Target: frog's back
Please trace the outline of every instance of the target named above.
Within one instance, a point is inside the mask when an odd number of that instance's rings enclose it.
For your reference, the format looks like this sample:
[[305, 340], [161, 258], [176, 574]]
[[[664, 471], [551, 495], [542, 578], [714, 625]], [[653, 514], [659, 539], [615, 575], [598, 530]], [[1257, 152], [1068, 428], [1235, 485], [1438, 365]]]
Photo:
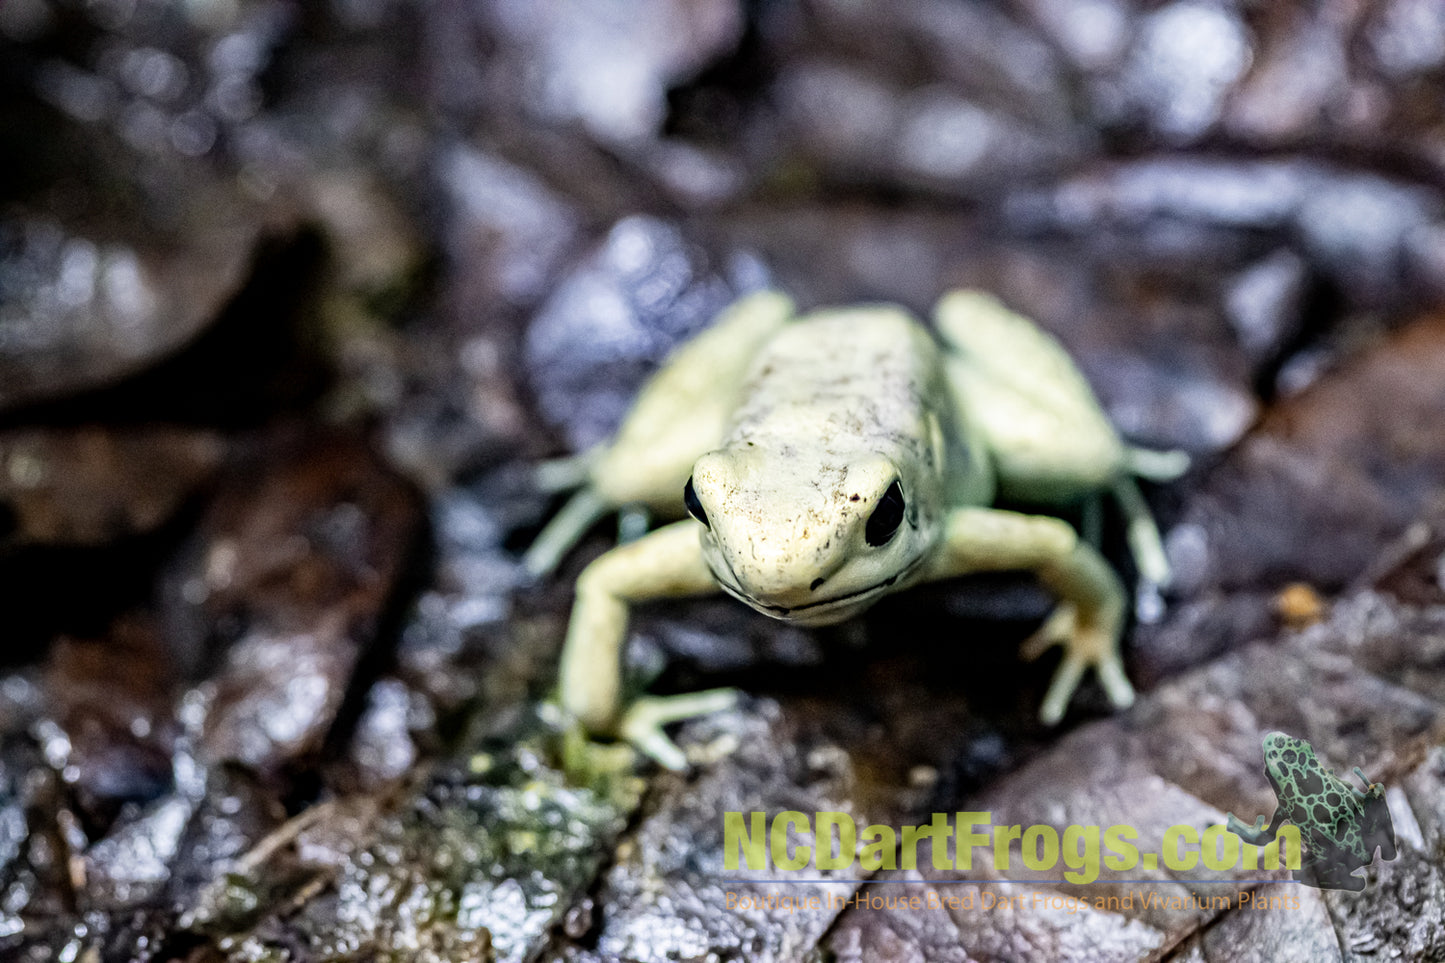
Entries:
[[940, 357], [934, 341], [922, 325], [900, 309], [884, 306], [829, 310], [805, 316], [783, 328], [766, 343], [755, 358], [726, 444], [805, 445], [841, 454], [862, 449], [891, 453], [899, 445], [909, 450], [900, 454], [922, 457], [934, 441], [930, 424], [946, 414]]
[[1319, 760], [1308, 742], [1280, 732], [1266, 734], [1264, 745], [1267, 773], [1290, 820], [1307, 838], [1309, 847], [1317, 854], [1344, 853], [1368, 863], [1361, 828], [1365, 815], [1363, 801], [1353, 789]]

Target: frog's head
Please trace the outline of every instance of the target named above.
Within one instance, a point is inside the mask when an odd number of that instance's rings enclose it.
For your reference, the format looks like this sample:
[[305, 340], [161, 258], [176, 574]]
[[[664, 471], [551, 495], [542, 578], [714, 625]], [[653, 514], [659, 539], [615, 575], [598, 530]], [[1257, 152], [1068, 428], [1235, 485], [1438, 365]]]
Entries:
[[698, 461], [683, 494], [689, 511], [703, 526], [703, 555], [722, 589], [765, 614], [812, 626], [842, 621], [863, 610], [916, 569], [928, 555], [939, 524], [937, 478], [923, 467], [911, 469], [881, 454], [862, 451], [841, 459], [833, 452], [810, 453], [802, 446], [764, 447], [761, 443], [711, 452]]
[[1264, 736], [1263, 743], [1266, 777], [1274, 784], [1278, 795], [1280, 787], [1290, 787], [1298, 794], [1319, 791], [1299, 787], [1299, 783], [1312, 777], [1318, 782], [1321, 767], [1310, 744], [1303, 740], [1278, 731], [1271, 731]]

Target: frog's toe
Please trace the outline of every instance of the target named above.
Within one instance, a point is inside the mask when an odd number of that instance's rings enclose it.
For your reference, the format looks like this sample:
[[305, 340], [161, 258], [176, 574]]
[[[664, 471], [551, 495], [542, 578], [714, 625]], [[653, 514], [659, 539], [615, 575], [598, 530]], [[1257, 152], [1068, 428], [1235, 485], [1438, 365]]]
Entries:
[[1040, 719], [1045, 725], [1054, 726], [1061, 720], [1087, 666], [1085, 662], [1071, 653], [1067, 653], [1056, 671], [1040, 708]]
[[632, 725], [624, 727], [622, 734], [635, 749], [664, 768], [674, 771], [684, 771], [688, 768], [685, 754], [666, 734], [659, 724], [650, 724], [645, 721], [639, 720]]
[[738, 692], [732, 689], [715, 689], [691, 694], [668, 696], [647, 696], [639, 698], [625, 713], [618, 727], [618, 735], [632, 745], [640, 752], [665, 768], [676, 771], [686, 770], [688, 764], [685, 754], [664, 732], [663, 727], [671, 723], [724, 711], [737, 702]]
[[1368, 881], [1365, 877], [1351, 874], [1340, 877], [1337, 881], [1339, 889], [1351, 892], [1361, 892], [1366, 888]]
[[1136, 619], [1142, 624], [1156, 624], [1161, 620], [1165, 612], [1165, 602], [1161, 590], [1162, 586], [1158, 583], [1148, 579], [1141, 578], [1136, 589], [1134, 610]]
[[618, 514], [618, 534], [617, 541], [619, 545], [626, 544], [636, 541], [647, 534], [652, 524], [652, 514], [645, 505], [637, 504], [622, 506]]
[[1369, 796], [1378, 792], [1382, 792], [1384, 788], [1382, 784], [1372, 782], [1365, 774], [1361, 767], [1353, 767], [1353, 772], [1360, 781], [1365, 787], [1363, 793], [1358, 790], [1355, 791], [1357, 795], [1364, 796]]
[[1034, 661], [1055, 645], [1068, 643], [1077, 630], [1077, 612], [1073, 605], [1066, 603], [1060, 603], [1042, 625], [1020, 645], [1020, 656], [1026, 661]]
[[1115, 709], [1122, 710], [1131, 706], [1135, 699], [1135, 692], [1127, 677], [1121, 660], [1116, 652], [1095, 665], [1096, 673], [1108, 699]]
[[1156, 482], [1167, 482], [1176, 480], [1182, 476], [1190, 469], [1192, 460], [1188, 454], [1181, 450], [1160, 450], [1132, 447], [1126, 450], [1126, 464], [1130, 474]]

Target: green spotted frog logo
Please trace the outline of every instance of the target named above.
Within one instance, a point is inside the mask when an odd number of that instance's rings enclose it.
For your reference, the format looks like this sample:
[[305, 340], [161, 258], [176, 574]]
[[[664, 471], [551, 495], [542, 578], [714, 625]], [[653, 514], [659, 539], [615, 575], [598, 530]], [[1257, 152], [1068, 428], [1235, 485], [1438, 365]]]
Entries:
[[1277, 809], [1266, 827], [1263, 815], [1251, 826], [1228, 814], [1228, 829], [1250, 844], [1263, 847], [1273, 840], [1286, 819], [1299, 829], [1304, 851], [1299, 868], [1293, 871], [1294, 879], [1317, 888], [1361, 892], [1367, 880], [1354, 872], [1371, 864], [1377, 847], [1386, 861], [1397, 856], [1396, 838], [1382, 783], [1370, 783], [1358, 766], [1352, 771], [1366, 788], [1362, 791], [1338, 777], [1332, 769], [1325, 768], [1308, 742], [1277, 731], [1264, 735], [1265, 773], [1277, 797]]

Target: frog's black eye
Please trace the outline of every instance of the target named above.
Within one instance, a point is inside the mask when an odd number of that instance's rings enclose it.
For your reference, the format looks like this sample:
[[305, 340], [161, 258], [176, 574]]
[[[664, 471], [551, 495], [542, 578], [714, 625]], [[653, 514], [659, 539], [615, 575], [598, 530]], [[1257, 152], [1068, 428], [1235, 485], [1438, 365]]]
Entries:
[[865, 539], [869, 545], [876, 547], [886, 544], [893, 538], [903, 519], [905, 512], [905, 502], [900, 483], [895, 479], [879, 501], [865, 526]]
[[683, 497], [685, 505], [689, 514], [704, 525], [710, 527], [708, 517], [696, 495], [692, 477], [688, 478], [683, 491]]

